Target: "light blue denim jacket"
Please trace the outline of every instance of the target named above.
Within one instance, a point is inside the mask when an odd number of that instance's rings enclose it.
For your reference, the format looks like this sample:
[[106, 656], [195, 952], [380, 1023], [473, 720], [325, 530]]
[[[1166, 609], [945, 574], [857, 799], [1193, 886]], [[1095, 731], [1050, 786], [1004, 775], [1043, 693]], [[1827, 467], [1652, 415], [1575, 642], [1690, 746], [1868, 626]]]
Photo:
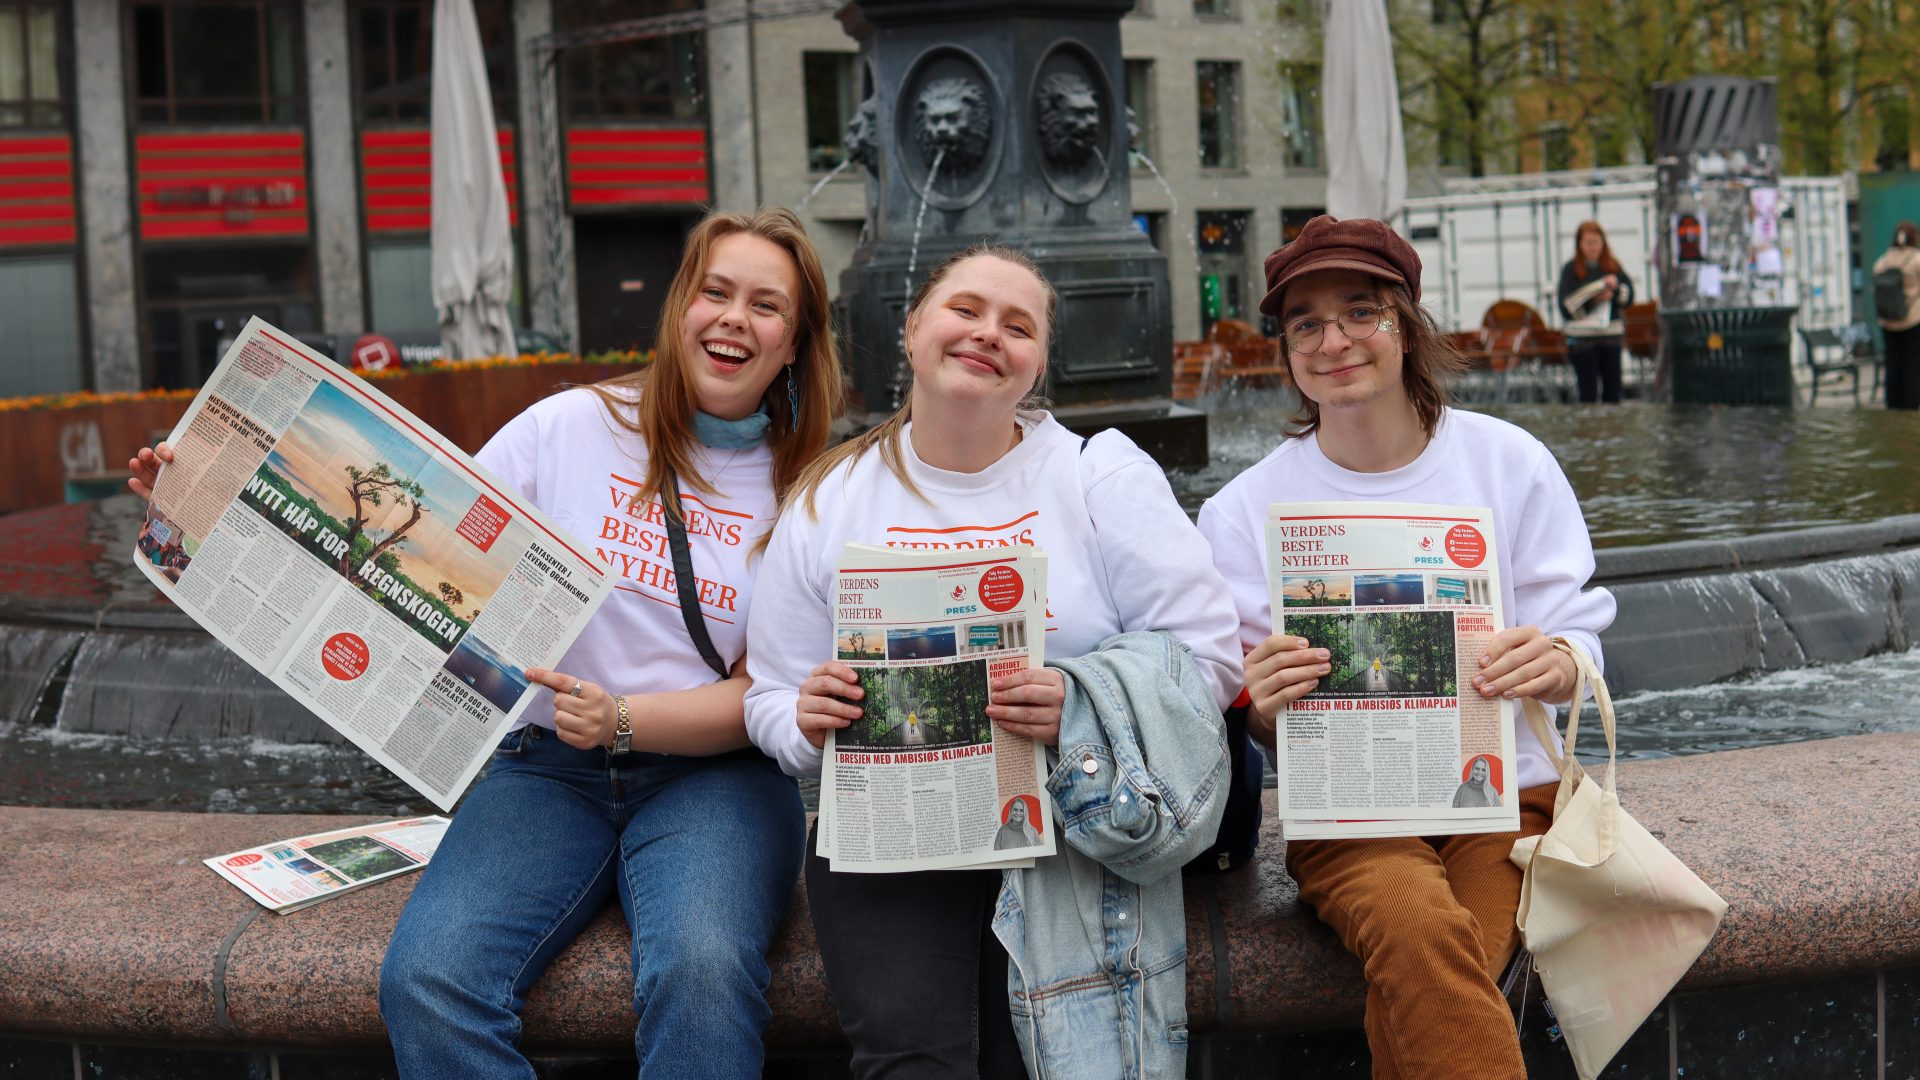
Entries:
[[1030, 1075], [1037, 1080], [1153, 1080], [1186, 1077], [1185, 924], [1181, 867], [1214, 841], [1225, 805], [1229, 771], [1222, 716], [1186, 645], [1163, 632], [1130, 632], [1110, 638], [1091, 654], [1049, 663], [1067, 676], [1057, 764], [1046, 781], [1065, 840], [1059, 855], [1038, 860], [1033, 868], [1006, 871], [992, 927], [1010, 956], [1009, 987], [1014, 1024]]

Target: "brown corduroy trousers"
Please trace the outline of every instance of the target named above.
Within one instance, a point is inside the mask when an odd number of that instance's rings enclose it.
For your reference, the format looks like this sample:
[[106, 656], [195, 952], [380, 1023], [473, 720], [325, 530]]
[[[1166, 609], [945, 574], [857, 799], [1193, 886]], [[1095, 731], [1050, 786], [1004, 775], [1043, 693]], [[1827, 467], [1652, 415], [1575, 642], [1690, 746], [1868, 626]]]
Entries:
[[1453, 1077], [1493, 1080], [1526, 1077], [1510, 1007], [1494, 985], [1519, 943], [1515, 920], [1522, 873], [1508, 859], [1516, 839], [1545, 832], [1551, 820], [1557, 782], [1520, 791], [1521, 827], [1517, 833], [1326, 841], [1289, 841], [1286, 858], [1303, 902], [1309, 904], [1362, 962], [1368, 985], [1365, 1025], [1376, 1080], [1442, 1080]]

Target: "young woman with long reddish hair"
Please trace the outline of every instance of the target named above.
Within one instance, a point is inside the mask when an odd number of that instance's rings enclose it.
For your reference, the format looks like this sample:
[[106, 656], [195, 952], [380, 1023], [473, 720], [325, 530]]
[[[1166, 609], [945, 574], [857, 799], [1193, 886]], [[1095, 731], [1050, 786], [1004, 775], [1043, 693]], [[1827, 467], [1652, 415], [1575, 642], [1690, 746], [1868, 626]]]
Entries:
[[[1558, 300], [1566, 317], [1570, 364], [1575, 370], [1579, 399], [1582, 403], [1603, 402], [1617, 405], [1622, 399], [1622, 352], [1624, 341], [1623, 311], [1634, 299], [1634, 284], [1613, 254], [1600, 225], [1594, 221], [1584, 221], [1576, 229], [1576, 255], [1563, 268], [1558, 285]], [[1603, 283], [1599, 292], [1574, 303], [1570, 298], [1595, 281]]]
[[[829, 330], [826, 284], [814, 247], [790, 211], [710, 215], [694, 229], [665, 303], [655, 361], [641, 373], [547, 397], [504, 426], [475, 457], [532, 503], [595, 547], [623, 580], [555, 669], [526, 672], [545, 689], [456, 811], [450, 829], [403, 911], [382, 966], [380, 1004], [402, 1077], [534, 1077], [518, 1045], [527, 991], [595, 914], [616, 897], [633, 933], [635, 1049], [643, 1075], [759, 1078], [769, 972], [763, 957], [795, 884], [805, 818], [794, 782], [749, 743], [743, 721], [745, 624], [755, 580], [748, 558], [773, 522], [778, 499], [825, 446], [843, 382]], [[684, 522], [699, 603], [721, 676], [691, 640], [669, 554], [668, 516]], [[136, 456], [134, 491], [147, 495], [169, 448]]]

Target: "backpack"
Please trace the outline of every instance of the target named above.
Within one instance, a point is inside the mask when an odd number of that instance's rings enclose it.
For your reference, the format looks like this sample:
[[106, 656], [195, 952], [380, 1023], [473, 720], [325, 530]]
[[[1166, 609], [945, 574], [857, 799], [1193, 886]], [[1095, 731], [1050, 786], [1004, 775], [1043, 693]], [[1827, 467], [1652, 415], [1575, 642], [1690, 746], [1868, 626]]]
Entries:
[[1874, 273], [1872, 280], [1872, 296], [1877, 317], [1884, 321], [1894, 322], [1906, 320], [1910, 311], [1907, 297], [1903, 271], [1897, 267], [1889, 267]]

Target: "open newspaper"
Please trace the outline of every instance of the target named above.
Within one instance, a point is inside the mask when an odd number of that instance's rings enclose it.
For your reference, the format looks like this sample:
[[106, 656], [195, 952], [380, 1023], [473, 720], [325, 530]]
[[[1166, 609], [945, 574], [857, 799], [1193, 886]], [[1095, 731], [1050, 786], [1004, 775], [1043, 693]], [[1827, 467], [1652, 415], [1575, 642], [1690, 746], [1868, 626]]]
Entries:
[[534, 695], [523, 669], [555, 664], [608, 594], [612, 579], [600, 559], [411, 414], [360, 379], [256, 318], [249, 322], [169, 437], [177, 459], [161, 472], [133, 557], [158, 588], [223, 643], [443, 810], [450, 809]]
[[1511, 701], [1482, 699], [1470, 684], [1491, 638], [1502, 628], [1496, 542], [1489, 509], [1376, 502], [1273, 504], [1266, 525], [1275, 632], [1306, 638], [1312, 647], [1329, 649], [1331, 671], [1314, 691], [1283, 710], [1276, 739], [1279, 806], [1286, 835], [1297, 840], [1511, 831], [1519, 827]]
[[1046, 561], [1034, 548], [995, 549], [978, 553], [947, 551], [908, 552], [850, 543], [839, 565], [836, 583], [833, 656], [860, 673], [863, 717], [830, 735], [825, 746], [816, 850], [838, 871], [873, 872], [1031, 865], [1032, 858], [1054, 853], [1051, 802], [1044, 791], [1045, 746], [999, 728], [987, 715], [990, 679], [1041, 664], [1045, 625]]
[[203, 860], [214, 871], [271, 911], [284, 914], [427, 865], [450, 824], [446, 817], [427, 816], [352, 827], [280, 841]]
[[[1612, 303], [1598, 303], [1589, 311], [1569, 316], [1566, 326], [1567, 331], [1576, 335], [1583, 332], [1594, 333], [1605, 331], [1612, 324]], [[1598, 297], [1606, 288], [1607, 284], [1603, 275], [1569, 294], [1565, 302], [1565, 307], [1579, 313], [1581, 306]]]

